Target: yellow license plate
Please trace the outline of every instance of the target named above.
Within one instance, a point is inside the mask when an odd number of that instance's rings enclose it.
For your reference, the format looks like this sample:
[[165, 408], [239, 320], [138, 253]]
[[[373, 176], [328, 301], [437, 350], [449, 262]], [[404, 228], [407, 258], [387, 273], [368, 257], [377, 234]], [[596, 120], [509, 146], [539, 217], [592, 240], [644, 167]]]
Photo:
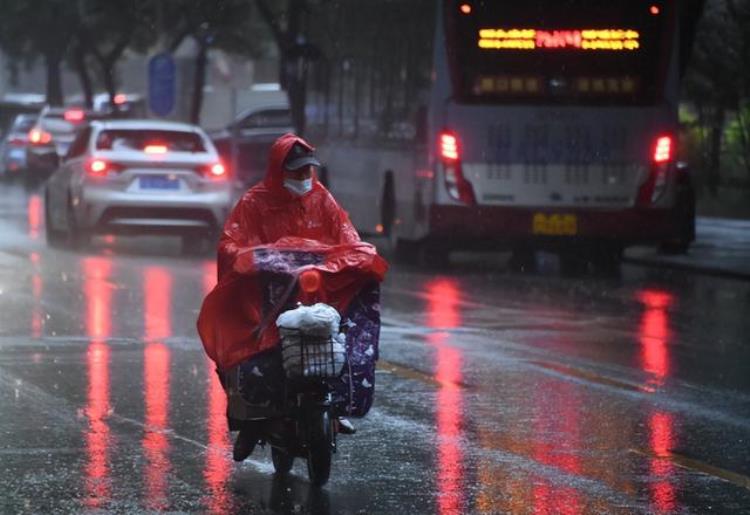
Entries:
[[573, 214], [552, 214], [536, 213], [533, 218], [532, 231], [534, 235], [569, 236], [576, 235], [578, 231], [577, 216]]

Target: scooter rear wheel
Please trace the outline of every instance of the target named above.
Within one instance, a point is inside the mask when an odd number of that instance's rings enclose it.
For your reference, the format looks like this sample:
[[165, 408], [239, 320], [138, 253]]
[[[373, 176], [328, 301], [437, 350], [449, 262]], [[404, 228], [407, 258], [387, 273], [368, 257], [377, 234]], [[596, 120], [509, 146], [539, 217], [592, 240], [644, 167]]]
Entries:
[[285, 475], [291, 470], [294, 460], [294, 456], [285, 451], [275, 447], [272, 447], [271, 452], [273, 465], [276, 473], [280, 475]]
[[328, 410], [321, 410], [310, 413], [308, 424], [309, 435], [307, 464], [309, 480], [315, 486], [322, 486], [327, 483], [330, 476], [330, 472], [332, 457], [333, 443], [333, 433], [332, 422]]

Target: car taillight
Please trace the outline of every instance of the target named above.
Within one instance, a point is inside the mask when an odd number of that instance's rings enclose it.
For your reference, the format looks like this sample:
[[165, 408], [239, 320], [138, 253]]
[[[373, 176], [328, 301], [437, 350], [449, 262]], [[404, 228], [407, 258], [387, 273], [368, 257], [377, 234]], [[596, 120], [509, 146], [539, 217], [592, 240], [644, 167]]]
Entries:
[[74, 123], [78, 123], [82, 122], [85, 118], [85, 112], [81, 109], [77, 109], [69, 109], [64, 112], [64, 119], [69, 122]]
[[32, 129], [28, 135], [29, 142], [34, 145], [43, 145], [48, 144], [52, 142], [52, 136], [50, 133], [40, 129]]
[[655, 139], [652, 147], [650, 171], [646, 181], [641, 185], [638, 195], [638, 203], [642, 205], [652, 205], [659, 201], [667, 190], [669, 176], [674, 154], [674, 138], [670, 135], [660, 135]]
[[22, 146], [26, 144], [28, 140], [28, 138], [21, 136], [14, 136], [9, 138], [8, 143], [13, 146]]
[[118, 172], [122, 170], [121, 166], [104, 159], [96, 158], [89, 160], [86, 164], [86, 169], [89, 175], [98, 177], [102, 177], [113, 172]]
[[148, 145], [144, 147], [144, 153], [149, 154], [163, 154], [167, 153], [168, 149], [166, 145]]
[[209, 178], [221, 179], [227, 177], [227, 171], [225, 166], [220, 162], [207, 165], [203, 165], [198, 168], [199, 173]]
[[461, 148], [460, 141], [457, 135], [450, 131], [442, 131], [438, 137], [438, 148], [440, 159], [443, 165], [445, 185], [449, 195], [455, 199], [468, 204], [475, 204], [476, 200], [472, 185], [464, 176], [461, 161]]

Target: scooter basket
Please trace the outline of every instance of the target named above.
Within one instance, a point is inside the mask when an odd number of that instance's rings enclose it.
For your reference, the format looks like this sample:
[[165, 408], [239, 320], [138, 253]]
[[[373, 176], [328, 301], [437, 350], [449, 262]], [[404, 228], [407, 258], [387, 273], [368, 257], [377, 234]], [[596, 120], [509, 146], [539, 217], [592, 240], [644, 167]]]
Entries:
[[341, 374], [346, 358], [346, 351], [344, 346], [333, 339], [330, 334], [322, 335], [311, 334], [300, 330], [281, 327], [279, 329], [281, 338], [282, 360], [283, 369], [288, 378], [332, 378], [337, 377]]

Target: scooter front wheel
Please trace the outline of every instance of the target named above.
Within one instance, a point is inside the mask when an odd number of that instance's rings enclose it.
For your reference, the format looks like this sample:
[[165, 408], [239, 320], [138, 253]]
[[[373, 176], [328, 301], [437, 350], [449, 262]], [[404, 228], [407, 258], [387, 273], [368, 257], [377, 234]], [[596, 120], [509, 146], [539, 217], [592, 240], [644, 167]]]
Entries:
[[331, 418], [327, 409], [311, 411], [308, 421], [308, 449], [307, 464], [309, 480], [315, 486], [321, 486], [328, 482], [330, 474], [333, 446], [333, 430]]
[[290, 471], [293, 465], [294, 459], [293, 455], [281, 449], [272, 446], [271, 452], [273, 465], [276, 473], [280, 475], [285, 475]]

